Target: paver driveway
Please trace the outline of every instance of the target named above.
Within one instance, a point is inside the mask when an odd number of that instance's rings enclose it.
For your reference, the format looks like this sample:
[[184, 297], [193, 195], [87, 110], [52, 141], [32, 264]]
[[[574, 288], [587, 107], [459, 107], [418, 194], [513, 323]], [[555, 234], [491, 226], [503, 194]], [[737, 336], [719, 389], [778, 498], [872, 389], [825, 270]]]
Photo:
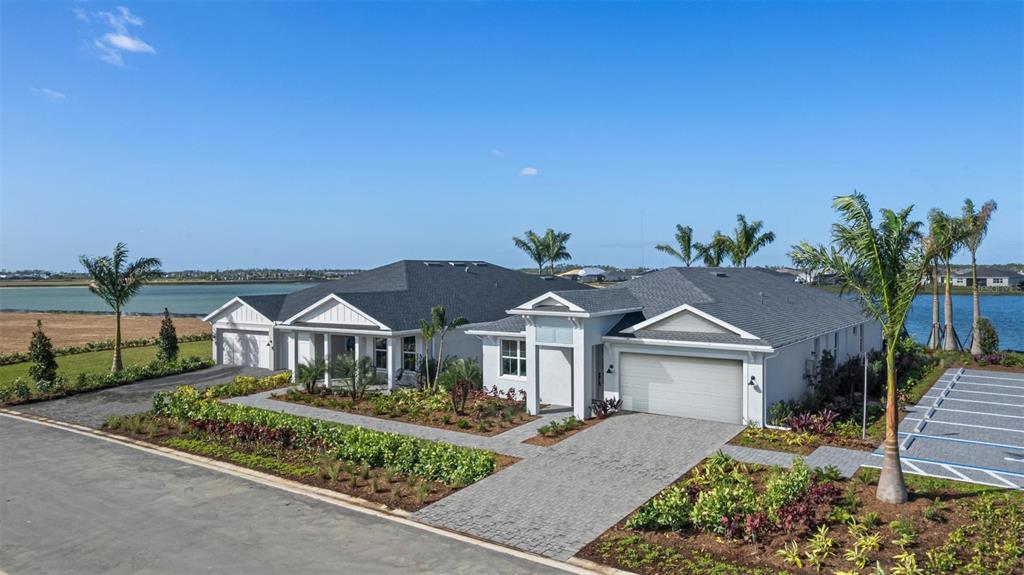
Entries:
[[417, 512], [413, 518], [426, 523], [466, 533], [558, 559], [565, 560], [742, 430], [738, 425], [638, 413], [621, 413]]
[[990, 370], [966, 369], [951, 369], [946, 371], [916, 406], [912, 407], [900, 426], [900, 434], [904, 471], [912, 473], [931, 475], [1009, 488], [1024, 488], [1024, 374]]
[[11, 407], [16, 411], [96, 428], [100, 427], [109, 417], [116, 415], [129, 415], [150, 409], [153, 395], [159, 391], [171, 390], [180, 385], [190, 385], [199, 389], [229, 382], [237, 375], [265, 376], [273, 372], [263, 369], [218, 365], [213, 367], [192, 372], [142, 381], [137, 383], [79, 394], [60, 399]]

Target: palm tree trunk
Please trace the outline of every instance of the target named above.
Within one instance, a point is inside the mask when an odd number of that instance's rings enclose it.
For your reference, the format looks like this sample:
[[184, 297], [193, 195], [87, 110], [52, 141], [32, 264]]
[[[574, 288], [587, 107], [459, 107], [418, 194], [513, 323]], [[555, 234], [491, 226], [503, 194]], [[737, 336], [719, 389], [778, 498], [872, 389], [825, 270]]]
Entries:
[[982, 351], [979, 334], [980, 302], [977, 278], [976, 253], [972, 250], [971, 254], [972, 276], [972, 299], [973, 307], [972, 334], [971, 355], [980, 355]]
[[122, 370], [121, 337], [121, 313], [119, 308], [115, 308], [115, 337], [111, 373], [117, 373]]
[[948, 259], [945, 263], [945, 282], [944, 315], [944, 332], [943, 351], [959, 351], [960, 347], [953, 324], [953, 312], [951, 294], [951, 269]]
[[907, 502], [907, 492], [901, 467], [897, 430], [898, 430], [898, 411], [896, 389], [895, 354], [894, 342], [887, 342], [886, 355], [887, 374], [886, 429], [883, 464], [876, 492], [876, 498], [881, 501], [892, 504], [901, 504]]
[[442, 359], [443, 343], [444, 337], [442, 333], [439, 340], [438, 355], [436, 374], [434, 379], [435, 385], [439, 379], [442, 366]]
[[932, 274], [933, 299], [932, 306], [932, 324], [930, 334], [928, 340], [928, 348], [934, 350], [939, 349], [941, 340], [940, 329], [939, 302], [939, 277], [937, 261], [933, 260], [931, 268]]

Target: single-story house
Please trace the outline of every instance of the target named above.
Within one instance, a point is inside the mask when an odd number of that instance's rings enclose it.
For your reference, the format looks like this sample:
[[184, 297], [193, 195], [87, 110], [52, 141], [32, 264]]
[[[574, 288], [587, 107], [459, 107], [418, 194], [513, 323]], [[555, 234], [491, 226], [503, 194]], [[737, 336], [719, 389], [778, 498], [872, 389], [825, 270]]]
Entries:
[[[479, 261], [440, 261], [404, 260], [286, 294], [237, 296], [203, 318], [212, 324], [214, 357], [217, 363], [296, 371], [299, 364], [314, 358], [333, 358], [343, 353], [369, 358], [389, 385], [414, 383], [417, 358], [424, 353], [424, 343], [420, 333], [420, 319], [430, 319], [432, 306], [444, 305], [449, 320], [462, 316], [471, 322], [491, 321], [507, 316], [506, 310], [550, 290], [593, 289], [570, 280], [527, 274]], [[461, 331], [450, 333], [444, 340], [443, 354], [481, 359], [480, 340]]]
[[575, 268], [559, 274], [557, 276], [576, 281], [585, 282], [600, 282], [605, 280], [606, 271], [602, 268], [596, 267]]
[[766, 421], [767, 408], [778, 401], [799, 399], [808, 389], [807, 378], [825, 349], [841, 362], [866, 351], [882, 347], [881, 324], [865, 315], [858, 304], [831, 293], [793, 283], [791, 279], [767, 270], [693, 267], [664, 269], [609, 288], [593, 290], [551, 291], [509, 309], [507, 318], [467, 327], [466, 332], [482, 338], [484, 386], [525, 388], [529, 412], [537, 413], [541, 403], [571, 406], [576, 417], [587, 418], [594, 398], [622, 398], [622, 409], [738, 423]]
[[765, 422], [768, 407], [778, 401], [797, 399], [808, 390], [807, 378], [826, 349], [840, 361], [882, 346], [881, 326], [863, 313], [859, 305], [835, 294], [800, 285], [771, 271], [733, 268], [666, 268], [605, 289], [593, 289], [574, 281], [526, 274], [482, 262], [402, 261], [286, 295], [236, 297], [205, 318], [214, 326], [214, 351], [218, 362], [293, 370], [304, 360], [347, 353], [371, 357], [391, 385], [412, 377], [417, 357], [425, 351], [418, 325], [434, 305], [445, 305], [451, 318], [460, 314], [473, 323], [445, 338], [443, 354], [480, 359], [485, 387], [516, 388], [526, 391], [528, 412], [538, 413], [542, 404], [570, 407], [581, 420], [590, 417], [593, 399], [620, 398], [623, 409], [736, 423]]
[[[1024, 281], [1024, 273], [982, 266], [977, 269], [978, 287], [997, 288], [1019, 287]], [[963, 268], [952, 271], [950, 278], [952, 286], [969, 287], [973, 286], [973, 276], [971, 268]], [[945, 274], [939, 273], [939, 285], [945, 285]], [[925, 283], [930, 281], [930, 274], [925, 274]]]

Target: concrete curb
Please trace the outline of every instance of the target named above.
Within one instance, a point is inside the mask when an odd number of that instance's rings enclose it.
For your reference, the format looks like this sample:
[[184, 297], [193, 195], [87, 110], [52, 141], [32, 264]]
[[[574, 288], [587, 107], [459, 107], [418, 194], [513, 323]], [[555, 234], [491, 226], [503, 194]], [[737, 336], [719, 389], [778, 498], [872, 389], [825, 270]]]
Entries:
[[637, 575], [636, 573], [605, 565], [600, 564], [589, 560], [576, 557], [573, 557], [567, 560], [567, 563], [604, 575]]
[[22, 421], [46, 426], [76, 434], [106, 441], [233, 476], [238, 478], [314, 499], [333, 505], [391, 521], [532, 562], [578, 575], [598, 575], [629, 574], [623, 571], [606, 571], [607, 567], [586, 560], [574, 558], [564, 562], [484, 540], [461, 533], [421, 523], [410, 518], [409, 512], [336, 492], [312, 486], [220, 461], [120, 436], [78, 425], [24, 413], [6, 408], [0, 408], [0, 415]]

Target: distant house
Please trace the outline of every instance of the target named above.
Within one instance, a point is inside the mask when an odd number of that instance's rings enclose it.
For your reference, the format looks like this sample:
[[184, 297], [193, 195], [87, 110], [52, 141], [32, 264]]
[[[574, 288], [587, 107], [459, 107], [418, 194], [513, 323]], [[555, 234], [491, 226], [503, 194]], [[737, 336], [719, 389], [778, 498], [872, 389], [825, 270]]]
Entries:
[[[977, 272], [978, 288], [1003, 288], [1020, 287], [1024, 281], [1024, 273], [989, 267], [978, 267]], [[973, 278], [971, 268], [955, 269], [951, 275], [951, 285], [958, 287], [972, 287]], [[940, 273], [939, 278], [939, 285], [945, 285], [945, 275]], [[930, 282], [926, 275], [926, 283]]]
[[585, 267], [569, 270], [557, 275], [560, 277], [586, 283], [587, 282], [599, 282], [605, 280], [606, 270], [598, 267]]

